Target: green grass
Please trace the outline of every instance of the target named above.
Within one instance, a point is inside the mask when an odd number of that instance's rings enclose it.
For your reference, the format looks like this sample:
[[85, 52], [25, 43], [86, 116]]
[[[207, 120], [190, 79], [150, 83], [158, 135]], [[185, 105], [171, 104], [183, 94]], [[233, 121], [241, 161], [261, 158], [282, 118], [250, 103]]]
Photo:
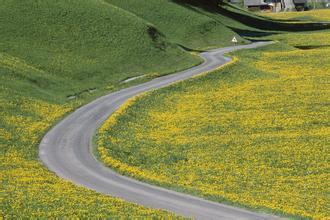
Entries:
[[[200, 60], [185, 52], [175, 45], [168, 42], [164, 36], [158, 32], [156, 28], [147, 23], [143, 20], [127, 12], [102, 1], [92, 0], [81, 0], [79, 1], [2, 1], [0, 9], [1, 22], [0, 45], [1, 51], [43, 71], [39, 78], [34, 80], [31, 79], [27, 85], [36, 85], [42, 90], [51, 91], [52, 96], [58, 95], [62, 98], [89, 88], [103, 89], [110, 84], [116, 86], [121, 80], [133, 75], [152, 73], [156, 72], [160, 74], [168, 73], [189, 67], [198, 64]], [[27, 81], [18, 73], [14, 74], [18, 81]], [[33, 77], [33, 72], [28, 77]], [[4, 80], [10, 77], [3, 77]]]
[[315, 22], [319, 21], [324, 22], [330, 22], [330, 10], [328, 9], [320, 9], [318, 10], [314, 10], [299, 12], [290, 12], [270, 13], [260, 13], [260, 15], [265, 16], [270, 18], [284, 21], [295, 22], [299, 21], [304, 22], [310, 22], [314, 21]]
[[228, 4], [223, 4], [223, 6], [217, 9], [218, 13], [225, 15], [230, 18], [236, 20], [236, 21], [263, 31], [273, 32], [284, 31], [289, 32], [296, 31], [294, 32], [314, 31], [321, 30], [330, 29], [330, 24], [320, 24], [316, 22], [304, 22], [292, 23], [269, 18], [261, 16], [238, 7], [234, 5]]
[[[167, 74], [199, 64], [202, 60], [182, 48], [194, 50], [231, 45], [230, 40], [237, 30], [256, 30], [256, 28], [241, 23], [219, 11], [214, 12], [189, 2], [157, 0], [153, 1], [81, 0], [0, 0], [0, 122], [1, 184], [1, 216], [8, 218], [24, 217], [28, 218], [95, 217], [101, 218], [118, 217], [174, 217], [170, 213], [146, 208], [107, 196], [103, 196], [91, 191], [74, 185], [59, 178], [45, 168], [38, 159], [38, 144], [45, 132], [64, 116], [81, 105], [103, 94], [162, 75]], [[147, 77], [127, 83], [121, 83], [127, 78], [143, 74]]]
[[166, 35], [169, 39], [171, 41], [189, 48], [196, 49], [203, 49], [213, 47], [213, 48], [218, 47], [232, 45], [231, 40], [235, 35], [240, 42], [248, 42], [241, 38], [234, 32], [218, 19], [213, 18], [209, 16], [204, 12], [200, 11], [198, 7], [192, 8], [167, 0], [155, 0], [151, 2], [148, 0], [128, 0], [124, 1], [118, 0], [107, 0], [108, 2], [133, 13], [158, 27], [160, 31]]
[[[329, 177], [329, 166], [327, 162], [329, 135], [328, 103], [329, 91], [326, 84], [329, 80], [330, 56], [328, 32], [320, 32], [277, 35], [270, 37], [282, 42], [258, 50], [237, 52], [231, 54], [240, 58], [237, 64], [199, 78], [186, 81], [145, 95], [123, 108], [101, 128], [98, 139], [99, 155], [108, 166], [116, 168], [120, 172], [151, 183], [200, 196], [220, 202], [228, 203], [299, 219], [324, 218], [330, 217], [327, 211], [329, 184], [325, 183]], [[306, 50], [297, 49], [292, 46], [312, 45], [313, 40], [317, 44], [320, 40], [326, 45]]]
[[[171, 214], [163, 211], [149, 209], [117, 199], [99, 194], [77, 186], [60, 179], [46, 169], [38, 160], [38, 144], [44, 133], [63, 116], [94, 97], [125, 86], [121, 81], [131, 76], [143, 74], [147, 74], [149, 78], [187, 68], [200, 63], [201, 59], [188, 53], [170, 42], [156, 28], [130, 13], [102, 1], [94, 0], [64, 1], [0, 1], [0, 118], [1, 186], [1, 216], [8, 218], [24, 217], [28, 218], [47, 217], [86, 217], [91, 216], [100, 218], [117, 217], [175, 217]], [[77, 96], [69, 101], [68, 96]]]

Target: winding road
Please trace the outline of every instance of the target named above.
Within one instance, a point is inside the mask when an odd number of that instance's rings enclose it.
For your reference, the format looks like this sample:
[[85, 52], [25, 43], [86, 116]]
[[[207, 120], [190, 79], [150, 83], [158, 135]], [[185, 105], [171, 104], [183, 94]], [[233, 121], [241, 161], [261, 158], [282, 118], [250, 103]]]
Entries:
[[209, 201], [196, 197], [180, 193], [143, 183], [121, 175], [106, 167], [93, 156], [93, 148], [92, 139], [99, 126], [128, 99], [134, 96], [147, 91], [164, 87], [178, 81], [187, 79], [204, 72], [213, 70], [223, 65], [232, 59], [224, 56], [224, 53], [242, 49], [251, 49], [269, 44], [271, 42], [257, 42], [247, 45], [242, 45], [212, 50], [199, 54], [205, 61], [200, 65], [184, 71], [154, 79], [148, 82], [118, 91], [99, 98], [92, 102], [76, 110], [65, 118], [48, 132], [41, 141], [39, 148], [39, 155], [41, 160], [48, 168], [59, 176], [80, 185], [96, 191], [102, 193], [117, 197], [149, 207], [163, 209], [171, 211], [177, 214], [198, 219], [277, 219], [278, 217], [261, 213], [255, 213], [247, 210]]

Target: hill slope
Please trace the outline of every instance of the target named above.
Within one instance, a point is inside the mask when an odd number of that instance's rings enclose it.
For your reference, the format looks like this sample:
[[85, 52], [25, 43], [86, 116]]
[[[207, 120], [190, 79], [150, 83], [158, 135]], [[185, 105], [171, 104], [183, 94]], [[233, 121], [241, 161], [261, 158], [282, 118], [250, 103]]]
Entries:
[[[1, 164], [4, 171], [1, 175], [2, 193], [2, 201], [1, 216], [10, 217], [80, 217], [88, 215], [103, 218], [118, 216], [172, 216], [168, 213], [144, 208], [86, 190], [64, 181], [47, 171], [38, 160], [37, 155], [38, 144], [44, 133], [62, 117], [82, 104], [109, 91], [121, 88], [162, 74], [166, 74], [199, 64], [202, 60], [184, 50], [177, 44], [194, 49], [201, 49], [229, 45], [234, 29], [226, 26], [229, 21], [242, 29], [253, 29], [221, 14], [211, 12], [165, 0], [146, 1], [61, 0], [45, 0], [41, 1], [29, 0], [0, 0], [0, 140]], [[122, 83], [125, 79], [138, 75], [146, 75], [146, 77], [129, 83]]]
[[[193, 57], [176, 46], [169, 43], [156, 29], [137, 17], [123, 10], [98, 0], [81, 0], [75, 1], [2, 1], [0, 9], [1, 28], [0, 39], [0, 51], [15, 59], [26, 63], [43, 72], [40, 76], [32, 71], [28, 75], [36, 80], [27, 82], [46, 90], [51, 90], [53, 95], [59, 92], [57, 88], [61, 88], [62, 94], [66, 89], [76, 93], [88, 87], [98, 87], [110, 84], [116, 84], [132, 74], [158, 72], [162, 73], [175, 71], [199, 63], [199, 59]], [[14, 77], [23, 82], [22, 74], [16, 68]], [[9, 78], [3, 76], [3, 80]]]
[[146, 0], [128, 0], [124, 1], [118, 0], [106, 0], [110, 3], [133, 13], [158, 27], [161, 32], [166, 34], [166, 35], [171, 41], [182, 45], [189, 48], [198, 49], [202, 49], [212, 47], [218, 47], [231, 45], [231, 41], [234, 35], [240, 41], [245, 41], [224, 24], [218, 20], [211, 17], [197, 8], [193, 8], [167, 0], [156, 0], [152, 1]]

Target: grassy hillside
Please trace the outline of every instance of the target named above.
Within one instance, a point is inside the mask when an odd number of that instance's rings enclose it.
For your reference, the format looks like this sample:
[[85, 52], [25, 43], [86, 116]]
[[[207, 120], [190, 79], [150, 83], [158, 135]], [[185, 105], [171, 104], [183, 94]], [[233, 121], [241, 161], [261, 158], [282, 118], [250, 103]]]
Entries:
[[330, 68], [329, 31], [320, 32], [278, 35], [270, 37], [281, 41], [281, 43], [251, 51], [240, 51], [233, 54], [238, 60], [235, 64], [213, 73], [146, 94], [123, 107], [101, 127], [98, 139], [99, 155], [108, 166], [116, 168], [120, 172], [156, 184], [205, 197], [217, 201], [237, 204], [255, 209], [266, 210], [299, 218], [325, 219], [330, 217], [327, 211], [329, 185], [326, 181], [330, 178], [328, 161], [329, 149], [329, 92]]
[[275, 20], [257, 15], [241, 8], [227, 3], [223, 3], [219, 5], [216, 0], [173, 0], [176, 2], [187, 7], [197, 11], [205, 13], [209, 16], [217, 20], [221, 17], [220, 22], [221, 22], [228, 27], [231, 28], [236, 32], [236, 29], [247, 30], [257, 30], [266, 32], [289, 31], [298, 31], [296, 32], [306, 31], [321, 30], [330, 28], [330, 24], [322, 24], [310, 22], [306, 23], [303, 22], [294, 24], [286, 22]]
[[263, 13], [259, 15], [264, 16], [274, 19], [275, 19], [287, 21], [302, 21], [306, 22], [315, 21], [326, 21], [330, 22], [330, 10], [328, 9], [320, 9], [318, 10], [314, 10], [299, 12], [291, 12], [271, 13]]
[[211, 47], [218, 47], [232, 45], [231, 40], [235, 35], [239, 41], [243, 41], [243, 39], [229, 28], [222, 22], [209, 16], [196, 8], [193, 9], [181, 4], [177, 4], [175, 1], [165, 0], [155, 0], [151, 1], [147, 0], [128, 0], [124, 1], [120, 0], [106, 0], [110, 3], [133, 13], [158, 27], [161, 32], [166, 34], [166, 35], [171, 41], [189, 48], [198, 49], [203, 49]]
[[[143, 20], [125, 11], [98, 0], [60, 1], [29, 1], [1, 1], [0, 16], [1, 21], [0, 46], [1, 53], [9, 59], [15, 59], [17, 63], [25, 63], [39, 71], [39, 75], [32, 71], [23, 77], [17, 72], [14, 77], [20, 81], [28, 81], [27, 83], [48, 91], [52, 91], [52, 95], [77, 93], [89, 87], [101, 87], [118, 84], [122, 80], [131, 75], [152, 73], [156, 72], [160, 74], [172, 72], [199, 63], [199, 59], [194, 57], [171, 44], [152, 26], [148, 24]], [[3, 74], [3, 80], [10, 78]], [[27, 80], [26, 77], [35, 78]], [[15, 68], [12, 63], [11, 69]]]

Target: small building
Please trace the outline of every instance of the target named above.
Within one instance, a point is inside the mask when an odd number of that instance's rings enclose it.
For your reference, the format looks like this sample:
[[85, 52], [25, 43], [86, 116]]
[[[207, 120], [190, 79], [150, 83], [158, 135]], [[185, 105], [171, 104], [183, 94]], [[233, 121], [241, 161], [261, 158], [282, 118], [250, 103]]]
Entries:
[[[286, 11], [300, 11], [308, 9], [317, 8], [325, 8], [330, 7], [330, 0], [243, 0], [244, 7], [247, 8], [252, 11], [269, 11], [273, 12]], [[237, 4], [242, 3], [240, 0], [230, 0], [230, 2]]]
[[263, 0], [244, 0], [244, 6], [250, 10], [254, 11], [265, 10], [270, 10], [270, 7], [268, 3], [267, 3]]
[[330, 0], [244, 0], [244, 6], [250, 10], [255, 11], [270, 11], [274, 12], [285, 11], [296, 11], [294, 10], [300, 11], [306, 9], [308, 6], [308, 4], [311, 5], [311, 2], [318, 5], [323, 4], [325, 8], [326, 6], [326, 2]]
[[244, 6], [250, 10], [253, 11], [268, 11], [277, 12], [281, 10], [283, 5], [281, 0], [244, 0]]
[[283, 8], [283, 4], [280, 2], [271, 2], [270, 4], [269, 2], [270, 10], [273, 12], [278, 12], [282, 10]]

